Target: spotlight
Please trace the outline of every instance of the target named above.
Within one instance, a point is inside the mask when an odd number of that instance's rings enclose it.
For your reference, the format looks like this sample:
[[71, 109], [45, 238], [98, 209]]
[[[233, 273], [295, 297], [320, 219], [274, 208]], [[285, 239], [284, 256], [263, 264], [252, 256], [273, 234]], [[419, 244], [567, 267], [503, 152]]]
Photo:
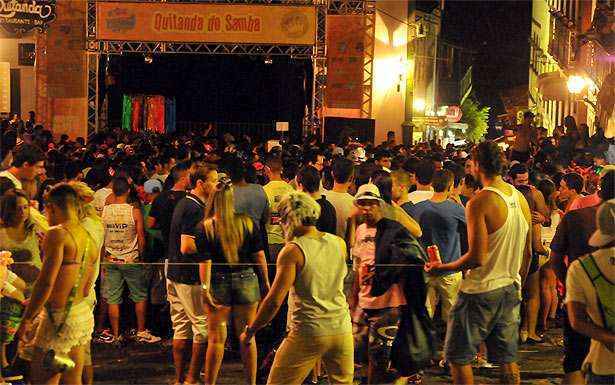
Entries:
[[147, 64], [152, 64], [153, 62], [153, 56], [150, 54], [148, 54], [144, 56], [144, 62]]
[[264, 60], [264, 64], [267, 65], [271, 65], [273, 64], [273, 60], [270, 56], [266, 56]]

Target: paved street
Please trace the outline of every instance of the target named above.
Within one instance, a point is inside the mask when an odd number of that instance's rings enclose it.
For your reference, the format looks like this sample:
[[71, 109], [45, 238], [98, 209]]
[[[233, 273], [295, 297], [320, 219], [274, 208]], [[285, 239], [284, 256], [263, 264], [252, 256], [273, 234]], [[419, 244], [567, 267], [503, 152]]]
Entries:
[[[173, 371], [170, 347], [166, 345], [148, 346], [131, 345], [123, 349], [115, 349], [105, 346], [95, 346], [94, 352], [95, 372], [95, 380], [97, 384], [171, 384]], [[528, 346], [522, 344], [520, 351], [522, 378], [522, 384], [528, 384], [547, 385], [560, 383], [562, 376], [561, 364], [562, 348], [553, 343], [548, 343], [543, 345]], [[220, 373], [219, 384], [243, 384], [242, 368], [238, 355], [227, 354]], [[451, 378], [437, 369], [429, 369], [423, 383], [429, 385], [451, 384]], [[478, 371], [477, 384], [498, 384], [498, 374], [497, 369], [482, 369]], [[557, 333], [562, 334], [559, 330], [548, 337], [555, 342]]]

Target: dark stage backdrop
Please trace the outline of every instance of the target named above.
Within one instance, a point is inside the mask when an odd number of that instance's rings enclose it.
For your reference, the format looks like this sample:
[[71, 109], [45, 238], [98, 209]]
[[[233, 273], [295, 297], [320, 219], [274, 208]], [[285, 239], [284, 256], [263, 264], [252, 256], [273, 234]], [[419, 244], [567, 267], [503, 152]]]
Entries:
[[177, 54], [155, 55], [151, 64], [146, 64], [143, 55], [125, 54], [120, 56], [112, 56], [102, 62], [101, 71], [108, 65], [108, 71], [115, 75], [116, 84], [103, 89], [109, 96], [109, 112], [110, 122], [118, 124], [121, 117], [121, 98], [124, 93], [157, 94], [176, 97], [178, 122], [252, 123], [256, 125], [271, 124], [276, 121], [290, 121], [291, 136], [300, 135], [305, 105], [311, 103], [312, 75], [311, 61], [307, 60], [297, 60], [286, 57], [274, 57], [272, 64], [266, 65], [262, 57], [202, 55], [195, 54], [187, 55]]

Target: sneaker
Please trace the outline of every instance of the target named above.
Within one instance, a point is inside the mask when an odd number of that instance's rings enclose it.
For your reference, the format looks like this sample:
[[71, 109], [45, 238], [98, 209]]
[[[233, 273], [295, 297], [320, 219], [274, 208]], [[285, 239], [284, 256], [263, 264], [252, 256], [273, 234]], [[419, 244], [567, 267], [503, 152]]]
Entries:
[[145, 331], [137, 332], [135, 340], [139, 343], [143, 343], [150, 344], [157, 343], [161, 341], [161, 338], [156, 336], [152, 335], [149, 330], [143, 330]]
[[479, 354], [475, 358], [472, 362], [472, 367], [475, 368], [495, 368], [498, 366], [488, 362], [486, 358]]
[[110, 343], [109, 341], [109, 344], [114, 346], [115, 347], [121, 347], [123, 346], [125, 341], [124, 337], [120, 335], [120, 336], [116, 338], [112, 336], [112, 339]]
[[423, 379], [423, 375], [420, 373], [416, 373], [407, 378], [407, 384], [410, 385], [417, 385], [422, 384]]
[[95, 332], [93, 336], [93, 342], [97, 344], [109, 344], [113, 342], [114, 338], [110, 331], [111, 330], [105, 329], [100, 332]]

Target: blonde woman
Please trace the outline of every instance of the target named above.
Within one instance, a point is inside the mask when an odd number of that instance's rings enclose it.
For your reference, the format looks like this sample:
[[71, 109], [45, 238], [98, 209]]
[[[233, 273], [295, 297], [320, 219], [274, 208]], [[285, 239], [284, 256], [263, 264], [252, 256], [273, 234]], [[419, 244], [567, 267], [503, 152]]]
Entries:
[[254, 334], [271, 321], [289, 292], [289, 307], [291, 311], [290, 331], [277, 352], [266, 384], [272, 385], [301, 384], [318, 361], [322, 360], [332, 384], [353, 384], [354, 352], [352, 330], [349, 309], [343, 289], [347, 270], [346, 261], [346, 244], [340, 237], [317, 230], [316, 224], [320, 215], [320, 205], [306, 193], [289, 193], [279, 204], [278, 208], [287, 242], [277, 258], [276, 274], [272, 289], [264, 300], [254, 321], [249, 324], [240, 338], [242, 346], [254, 346]]
[[[203, 301], [207, 308], [208, 318], [208, 344], [206, 354], [204, 384], [215, 384], [222, 363], [227, 332], [227, 326], [232, 314], [235, 330], [239, 333], [254, 320], [261, 293], [266, 293], [269, 289], [268, 272], [260, 232], [250, 217], [234, 213], [234, 208], [232, 184], [228, 178], [223, 178], [216, 184], [214, 193], [209, 196], [204, 223], [198, 225], [193, 238], [182, 234], [181, 249], [182, 254], [197, 254], [201, 258], [200, 271], [203, 293]], [[247, 382], [252, 385], [256, 384], [257, 356], [256, 345], [242, 345], [240, 350]], [[254, 266], [257, 266], [258, 278]], [[259, 276], [262, 282], [259, 286]]]
[[[70, 182], [69, 184], [75, 191], [78, 197], [77, 206], [78, 216], [82, 227], [88, 234], [90, 238], [94, 243], [96, 250], [100, 251], [104, 243], [104, 236], [105, 232], [102, 220], [92, 203], [94, 199], [94, 191], [86, 184], [82, 182]], [[91, 352], [91, 343], [85, 346], [84, 355], [83, 384], [88, 385], [93, 384], [93, 370]], [[90, 285], [91, 289], [87, 299], [90, 303], [93, 313], [96, 305], [96, 294], [94, 285]], [[97, 258], [94, 275], [91, 278], [93, 283], [97, 281], [100, 271], [100, 253]]]

